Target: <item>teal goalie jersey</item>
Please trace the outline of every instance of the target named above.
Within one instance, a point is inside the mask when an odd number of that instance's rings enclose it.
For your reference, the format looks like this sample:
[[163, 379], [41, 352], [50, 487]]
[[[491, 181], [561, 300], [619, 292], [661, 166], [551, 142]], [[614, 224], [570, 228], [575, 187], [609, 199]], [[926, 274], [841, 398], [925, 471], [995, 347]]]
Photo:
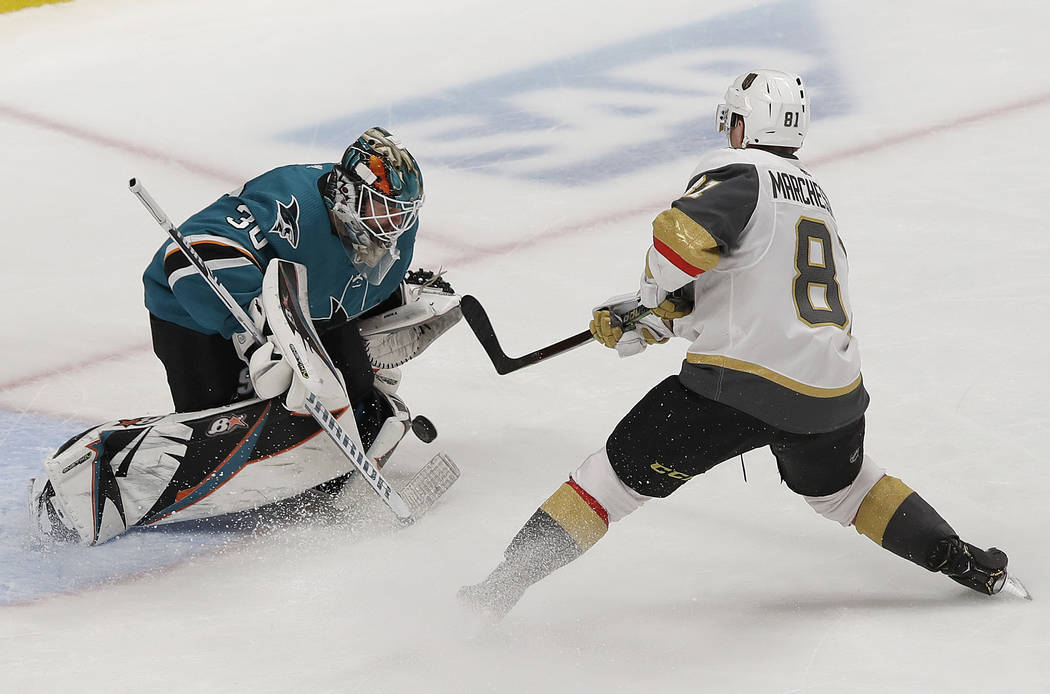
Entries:
[[[244, 308], [261, 290], [263, 274], [270, 259], [280, 258], [303, 264], [307, 267], [310, 311], [313, 319], [352, 318], [379, 304], [397, 288], [411, 262], [417, 224], [401, 235], [393, 251], [395, 262], [375, 285], [355, 268], [341, 242], [333, 232], [321, 193], [325, 177], [333, 170], [333, 164], [287, 165], [267, 172], [245, 183], [239, 191], [223, 196], [185, 221], [178, 229], [224, 287]], [[173, 242], [162, 245], [144, 273], [145, 304], [150, 313], [164, 320], [204, 334], [219, 334], [228, 338], [241, 327]]]

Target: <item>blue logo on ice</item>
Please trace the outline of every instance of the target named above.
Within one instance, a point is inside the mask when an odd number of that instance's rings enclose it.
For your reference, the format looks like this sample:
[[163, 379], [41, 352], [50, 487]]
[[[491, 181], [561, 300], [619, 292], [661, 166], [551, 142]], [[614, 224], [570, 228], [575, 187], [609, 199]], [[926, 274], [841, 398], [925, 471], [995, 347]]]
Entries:
[[338, 151], [365, 128], [378, 124], [389, 125], [428, 164], [486, 174], [578, 185], [634, 174], [652, 164], [695, 155], [726, 140], [714, 131], [714, 110], [731, 78], [754, 67], [772, 67], [798, 72], [807, 80], [807, 87], [836, 97], [818, 100], [817, 118], [841, 114], [849, 109], [831, 58], [810, 0], [787, 0], [671, 28], [584, 53], [301, 128], [282, 137]]

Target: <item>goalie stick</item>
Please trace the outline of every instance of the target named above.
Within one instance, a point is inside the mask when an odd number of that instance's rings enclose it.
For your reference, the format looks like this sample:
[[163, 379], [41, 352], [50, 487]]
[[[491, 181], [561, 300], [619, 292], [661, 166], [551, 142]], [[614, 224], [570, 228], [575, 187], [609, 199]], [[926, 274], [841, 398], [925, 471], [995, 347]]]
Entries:
[[[376, 463], [370, 460], [360, 447], [312, 392], [307, 392], [306, 405], [308, 411], [379, 497], [404, 524], [411, 523], [430, 507], [458, 478], [459, 470], [447, 455], [439, 453], [415, 475], [403, 491], [412, 502], [411, 506], [402, 495], [382, 476]], [[129, 181], [129, 189], [142, 203], [158, 223], [168, 234], [208, 285], [257, 344], [261, 344], [265, 339], [244, 310], [213, 274], [201, 258], [185, 239], [152, 197], [136, 178]], [[319, 342], [311, 326], [306, 326], [314, 340]]]
[[[486, 311], [478, 300], [469, 294], [461, 297], [461, 309], [464, 317], [488, 356], [499, 375], [504, 375], [551, 358], [592, 341], [593, 337], [588, 329], [519, 357], [510, 357], [503, 351]], [[622, 327], [626, 330], [641, 318], [651, 313], [651, 309], [641, 306], [620, 317]]]

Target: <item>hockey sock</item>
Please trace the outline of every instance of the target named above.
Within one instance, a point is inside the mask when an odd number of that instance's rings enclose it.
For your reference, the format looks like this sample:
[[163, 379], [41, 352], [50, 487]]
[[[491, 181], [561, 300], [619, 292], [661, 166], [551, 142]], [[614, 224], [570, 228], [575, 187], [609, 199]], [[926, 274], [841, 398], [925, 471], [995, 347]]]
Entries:
[[526, 523], [511, 542], [505, 552], [505, 559], [513, 564], [530, 566], [537, 580], [575, 559], [592, 546], [608, 531], [608, 512], [571, 478], [547, 499]]
[[504, 553], [504, 560], [482, 583], [464, 588], [460, 593], [461, 599], [473, 604], [474, 608], [498, 619], [511, 609], [529, 586], [578, 557], [603, 537], [608, 528], [608, 513], [602, 505], [570, 478], [532, 515], [511, 541]]
[[938, 543], [946, 538], [956, 536], [955, 531], [928, 503], [899, 479], [886, 475], [881, 478], [866, 495], [859, 508], [854, 524], [858, 532], [865, 535], [884, 548], [931, 571], [938, 571], [941, 560], [934, 556]]

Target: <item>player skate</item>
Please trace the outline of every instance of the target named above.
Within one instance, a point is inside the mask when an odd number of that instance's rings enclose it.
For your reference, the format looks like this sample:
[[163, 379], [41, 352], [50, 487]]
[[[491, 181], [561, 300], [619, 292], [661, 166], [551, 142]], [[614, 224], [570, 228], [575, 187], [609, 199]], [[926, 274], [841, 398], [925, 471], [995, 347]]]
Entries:
[[938, 542], [927, 564], [930, 569], [943, 573], [962, 585], [982, 593], [993, 595], [1004, 590], [1027, 599], [1031, 599], [1030, 594], [1018, 579], [1009, 575], [1007, 571], [1008, 558], [1004, 552], [994, 547], [984, 550], [969, 544], [956, 537], [950, 537]]

